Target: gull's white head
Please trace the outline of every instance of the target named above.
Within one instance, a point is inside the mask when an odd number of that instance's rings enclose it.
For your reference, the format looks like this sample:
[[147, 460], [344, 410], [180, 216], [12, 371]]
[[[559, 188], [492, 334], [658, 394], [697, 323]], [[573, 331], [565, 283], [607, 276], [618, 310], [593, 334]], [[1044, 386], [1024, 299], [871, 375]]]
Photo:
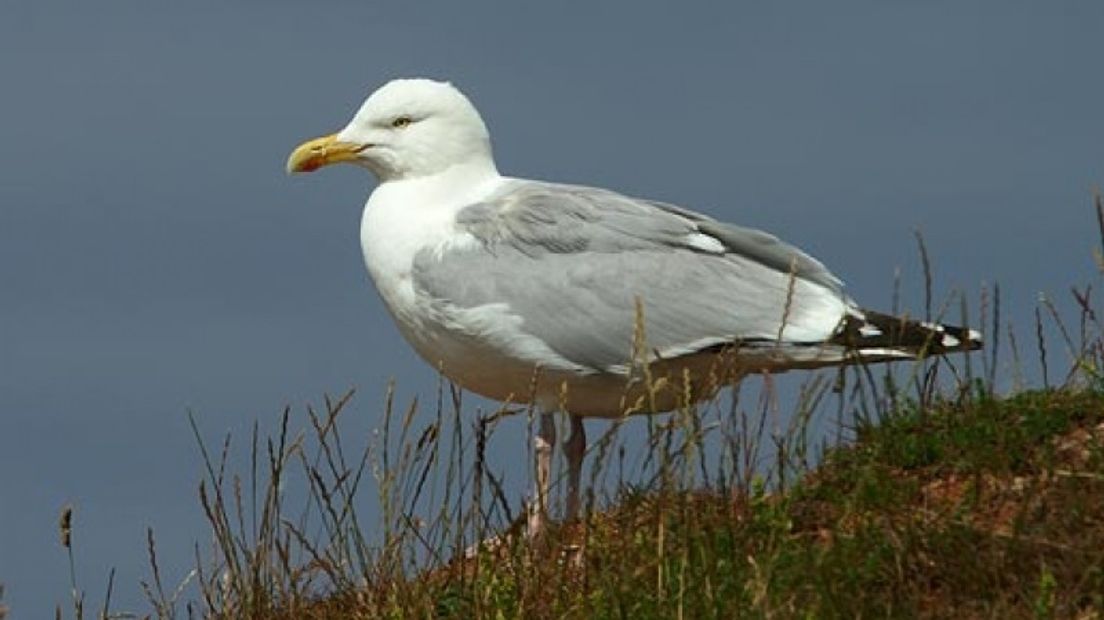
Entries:
[[334, 134], [306, 142], [293, 151], [286, 166], [289, 172], [311, 171], [333, 163], [348, 162], [368, 168], [383, 182], [433, 175], [458, 165], [480, 165], [494, 168], [489, 133], [480, 115], [465, 95], [449, 83], [423, 79], [398, 79], [389, 82], [371, 94], [345, 128]]

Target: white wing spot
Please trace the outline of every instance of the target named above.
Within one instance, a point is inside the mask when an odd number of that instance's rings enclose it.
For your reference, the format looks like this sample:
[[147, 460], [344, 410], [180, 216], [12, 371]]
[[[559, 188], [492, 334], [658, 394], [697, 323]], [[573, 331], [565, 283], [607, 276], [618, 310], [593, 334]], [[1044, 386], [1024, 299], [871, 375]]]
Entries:
[[875, 326], [868, 323], [863, 325], [859, 328], [859, 332], [862, 336], [867, 337], [873, 337], [880, 336], [884, 333], [880, 329]]
[[921, 321], [919, 324], [923, 327], [937, 333], [942, 333], [946, 330], [943, 325], [935, 323]]
[[714, 237], [699, 232], [695, 232], [684, 237], [683, 242], [690, 248], [705, 252], [716, 254], [724, 254], [726, 250], [724, 244]]

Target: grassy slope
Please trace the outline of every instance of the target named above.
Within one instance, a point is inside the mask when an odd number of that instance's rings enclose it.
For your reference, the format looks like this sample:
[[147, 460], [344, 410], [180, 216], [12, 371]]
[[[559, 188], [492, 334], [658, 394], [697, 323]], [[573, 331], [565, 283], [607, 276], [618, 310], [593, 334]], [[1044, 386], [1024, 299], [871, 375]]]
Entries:
[[283, 615], [298, 617], [572, 617], [583, 618], [720, 617], [1096, 617], [1104, 608], [1104, 395], [1091, 391], [1051, 391], [897, 412], [877, 425], [862, 429], [856, 445], [831, 451], [823, 465], [786, 491], [773, 496], [758, 490], [736, 495], [702, 491], [626, 491], [614, 508], [553, 533], [547, 549], [537, 552], [520, 543], [407, 580], [382, 583], [317, 602], [297, 601]]

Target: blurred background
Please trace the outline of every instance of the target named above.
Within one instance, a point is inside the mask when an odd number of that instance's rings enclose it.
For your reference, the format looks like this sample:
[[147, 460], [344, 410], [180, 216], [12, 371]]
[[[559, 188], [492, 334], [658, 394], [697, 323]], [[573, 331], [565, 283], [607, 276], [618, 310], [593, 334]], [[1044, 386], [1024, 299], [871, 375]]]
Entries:
[[[937, 302], [957, 288], [975, 304], [983, 283], [1000, 283], [1003, 315], [1032, 344], [1035, 301], [1045, 291], [1073, 318], [1069, 287], [1094, 281], [1093, 249], [1100, 244], [1091, 207], [1092, 187], [1104, 181], [1104, 89], [1099, 70], [1104, 5], [1090, 2], [853, 2], [664, 7], [648, 2], [504, 4], [364, 2], [101, 2], [6, 0], [0, 7], [0, 578], [14, 618], [46, 617], [68, 600], [68, 564], [55, 527], [61, 506], [74, 505], [78, 580], [94, 604], [101, 596], [111, 567], [117, 569], [113, 609], [145, 611], [138, 580], [147, 579], [146, 527], [154, 528], [164, 580], [174, 585], [194, 566], [194, 547], [210, 544], [196, 493], [203, 466], [187, 414], [215, 446], [227, 432], [235, 436], [233, 463], [244, 464], [251, 425], [270, 433], [285, 405], [296, 409], [356, 386], [347, 433], [370, 437], [391, 379], [400, 405], [435, 402], [438, 378], [402, 342], [364, 273], [358, 239], [360, 209], [375, 180], [351, 166], [291, 179], [283, 171], [286, 155], [299, 141], [340, 128], [369, 92], [393, 76], [425, 76], [451, 80], [473, 99], [491, 128], [500, 169], [507, 174], [602, 186], [674, 203], [778, 234], [825, 261], [865, 306], [889, 309], [896, 269], [903, 279], [903, 309], [922, 312], [923, 284], [913, 231], [922, 231], [932, 258]], [[524, 491], [525, 424], [505, 423], [490, 446], [492, 466], [519, 470], [506, 478], [515, 499]], [[1057, 366], [1069, 359], [1056, 342], [1051, 353]], [[486, 402], [467, 398], [472, 414]]]

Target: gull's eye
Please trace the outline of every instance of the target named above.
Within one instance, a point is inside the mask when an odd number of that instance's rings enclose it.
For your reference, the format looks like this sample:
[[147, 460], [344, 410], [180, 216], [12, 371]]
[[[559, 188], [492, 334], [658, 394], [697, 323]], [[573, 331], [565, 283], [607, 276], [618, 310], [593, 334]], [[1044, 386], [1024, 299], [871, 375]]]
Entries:
[[400, 116], [391, 121], [391, 127], [399, 129], [404, 128], [413, 123], [413, 119], [408, 116]]

